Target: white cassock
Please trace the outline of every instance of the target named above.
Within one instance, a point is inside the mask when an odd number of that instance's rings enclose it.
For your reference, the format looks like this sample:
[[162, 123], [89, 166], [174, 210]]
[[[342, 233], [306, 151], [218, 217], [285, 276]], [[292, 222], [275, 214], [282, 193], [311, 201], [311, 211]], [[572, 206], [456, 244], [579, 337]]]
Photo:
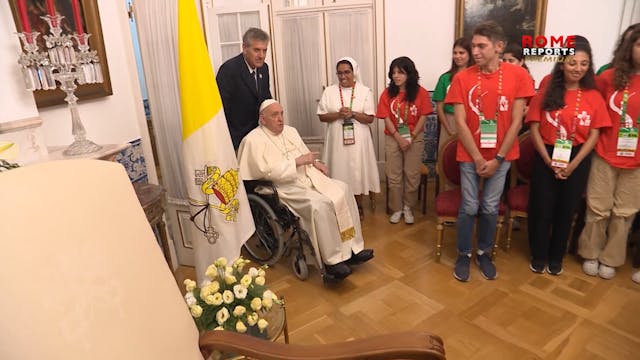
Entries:
[[238, 150], [239, 174], [243, 180], [270, 180], [275, 184], [280, 199], [295, 214], [300, 217], [303, 227], [309, 234], [317, 255], [322, 257], [317, 259], [331, 266], [351, 258], [352, 252], [358, 254], [364, 247], [360, 223], [353, 219], [359, 219], [356, 201], [349, 187], [343, 182], [329, 178], [312, 165], [296, 167], [295, 160], [299, 156], [310, 152], [295, 129], [285, 125], [281, 134], [276, 135], [263, 126], [256, 127], [243, 139]]

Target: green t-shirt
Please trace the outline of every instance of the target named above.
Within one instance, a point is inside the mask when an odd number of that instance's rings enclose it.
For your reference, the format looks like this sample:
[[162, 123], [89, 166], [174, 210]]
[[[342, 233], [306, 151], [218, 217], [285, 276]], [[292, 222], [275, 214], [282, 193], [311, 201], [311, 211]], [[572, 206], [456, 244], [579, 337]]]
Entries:
[[610, 68], [612, 64], [610, 63], [608, 63], [602, 66], [597, 70], [596, 75], [599, 75], [606, 70]]
[[[440, 76], [432, 96], [432, 100], [437, 101], [435, 102], [440, 102], [444, 101], [445, 97], [450, 85], [451, 81], [451, 73], [445, 73]], [[445, 113], [453, 114], [454, 110], [453, 106], [445, 103], [444, 108]]]

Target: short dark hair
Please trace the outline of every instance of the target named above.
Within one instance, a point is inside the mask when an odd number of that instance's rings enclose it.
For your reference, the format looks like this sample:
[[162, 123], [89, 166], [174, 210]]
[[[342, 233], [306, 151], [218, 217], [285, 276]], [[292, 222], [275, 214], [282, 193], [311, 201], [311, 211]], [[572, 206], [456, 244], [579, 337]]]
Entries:
[[503, 52], [503, 55], [508, 53], [510, 54], [519, 61], [523, 61], [521, 66], [526, 69], [529, 70], [525, 62], [525, 58], [523, 53], [523, 49], [519, 44], [515, 43], [509, 43], [505, 48]]
[[488, 37], [491, 42], [495, 43], [498, 41], [502, 41], [506, 43], [506, 37], [504, 31], [501, 26], [494, 21], [490, 20], [491, 21], [486, 21], [479, 24], [473, 29], [472, 35], [476, 35]]
[[270, 38], [268, 34], [264, 31], [261, 29], [252, 27], [247, 30], [242, 37], [243, 45], [247, 47], [251, 45], [250, 43], [252, 40], [256, 40], [262, 42], [269, 42]]

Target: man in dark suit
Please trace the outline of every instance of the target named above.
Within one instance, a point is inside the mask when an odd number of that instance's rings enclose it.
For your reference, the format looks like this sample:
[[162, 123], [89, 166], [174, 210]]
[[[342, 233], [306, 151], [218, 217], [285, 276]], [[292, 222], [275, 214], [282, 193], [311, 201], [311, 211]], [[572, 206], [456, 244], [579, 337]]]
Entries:
[[266, 55], [269, 39], [269, 35], [261, 29], [255, 28], [249, 28], [243, 36], [242, 53], [237, 56], [226, 61], [220, 68], [216, 78], [222, 100], [226, 119], [233, 144], [236, 151], [243, 137], [258, 126], [259, 106], [264, 100], [272, 98], [270, 91], [268, 65], [264, 62]]

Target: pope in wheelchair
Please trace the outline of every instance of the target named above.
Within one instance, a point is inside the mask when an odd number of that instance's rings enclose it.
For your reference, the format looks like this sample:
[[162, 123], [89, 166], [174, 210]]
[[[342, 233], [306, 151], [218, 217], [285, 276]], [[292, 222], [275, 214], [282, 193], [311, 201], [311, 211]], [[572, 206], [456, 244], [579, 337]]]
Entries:
[[364, 241], [362, 235], [356, 201], [347, 184], [328, 177], [328, 167], [317, 159], [318, 153], [312, 152], [306, 146], [295, 128], [284, 125], [282, 106], [276, 100], [267, 99], [260, 106], [259, 126], [250, 132], [242, 141], [238, 150], [239, 172], [243, 180], [268, 180], [273, 182], [280, 199], [302, 222], [302, 227], [308, 234], [318, 262], [325, 264], [325, 271], [336, 279], [342, 279], [351, 274], [351, 267], [373, 259], [373, 249], [364, 249]]

